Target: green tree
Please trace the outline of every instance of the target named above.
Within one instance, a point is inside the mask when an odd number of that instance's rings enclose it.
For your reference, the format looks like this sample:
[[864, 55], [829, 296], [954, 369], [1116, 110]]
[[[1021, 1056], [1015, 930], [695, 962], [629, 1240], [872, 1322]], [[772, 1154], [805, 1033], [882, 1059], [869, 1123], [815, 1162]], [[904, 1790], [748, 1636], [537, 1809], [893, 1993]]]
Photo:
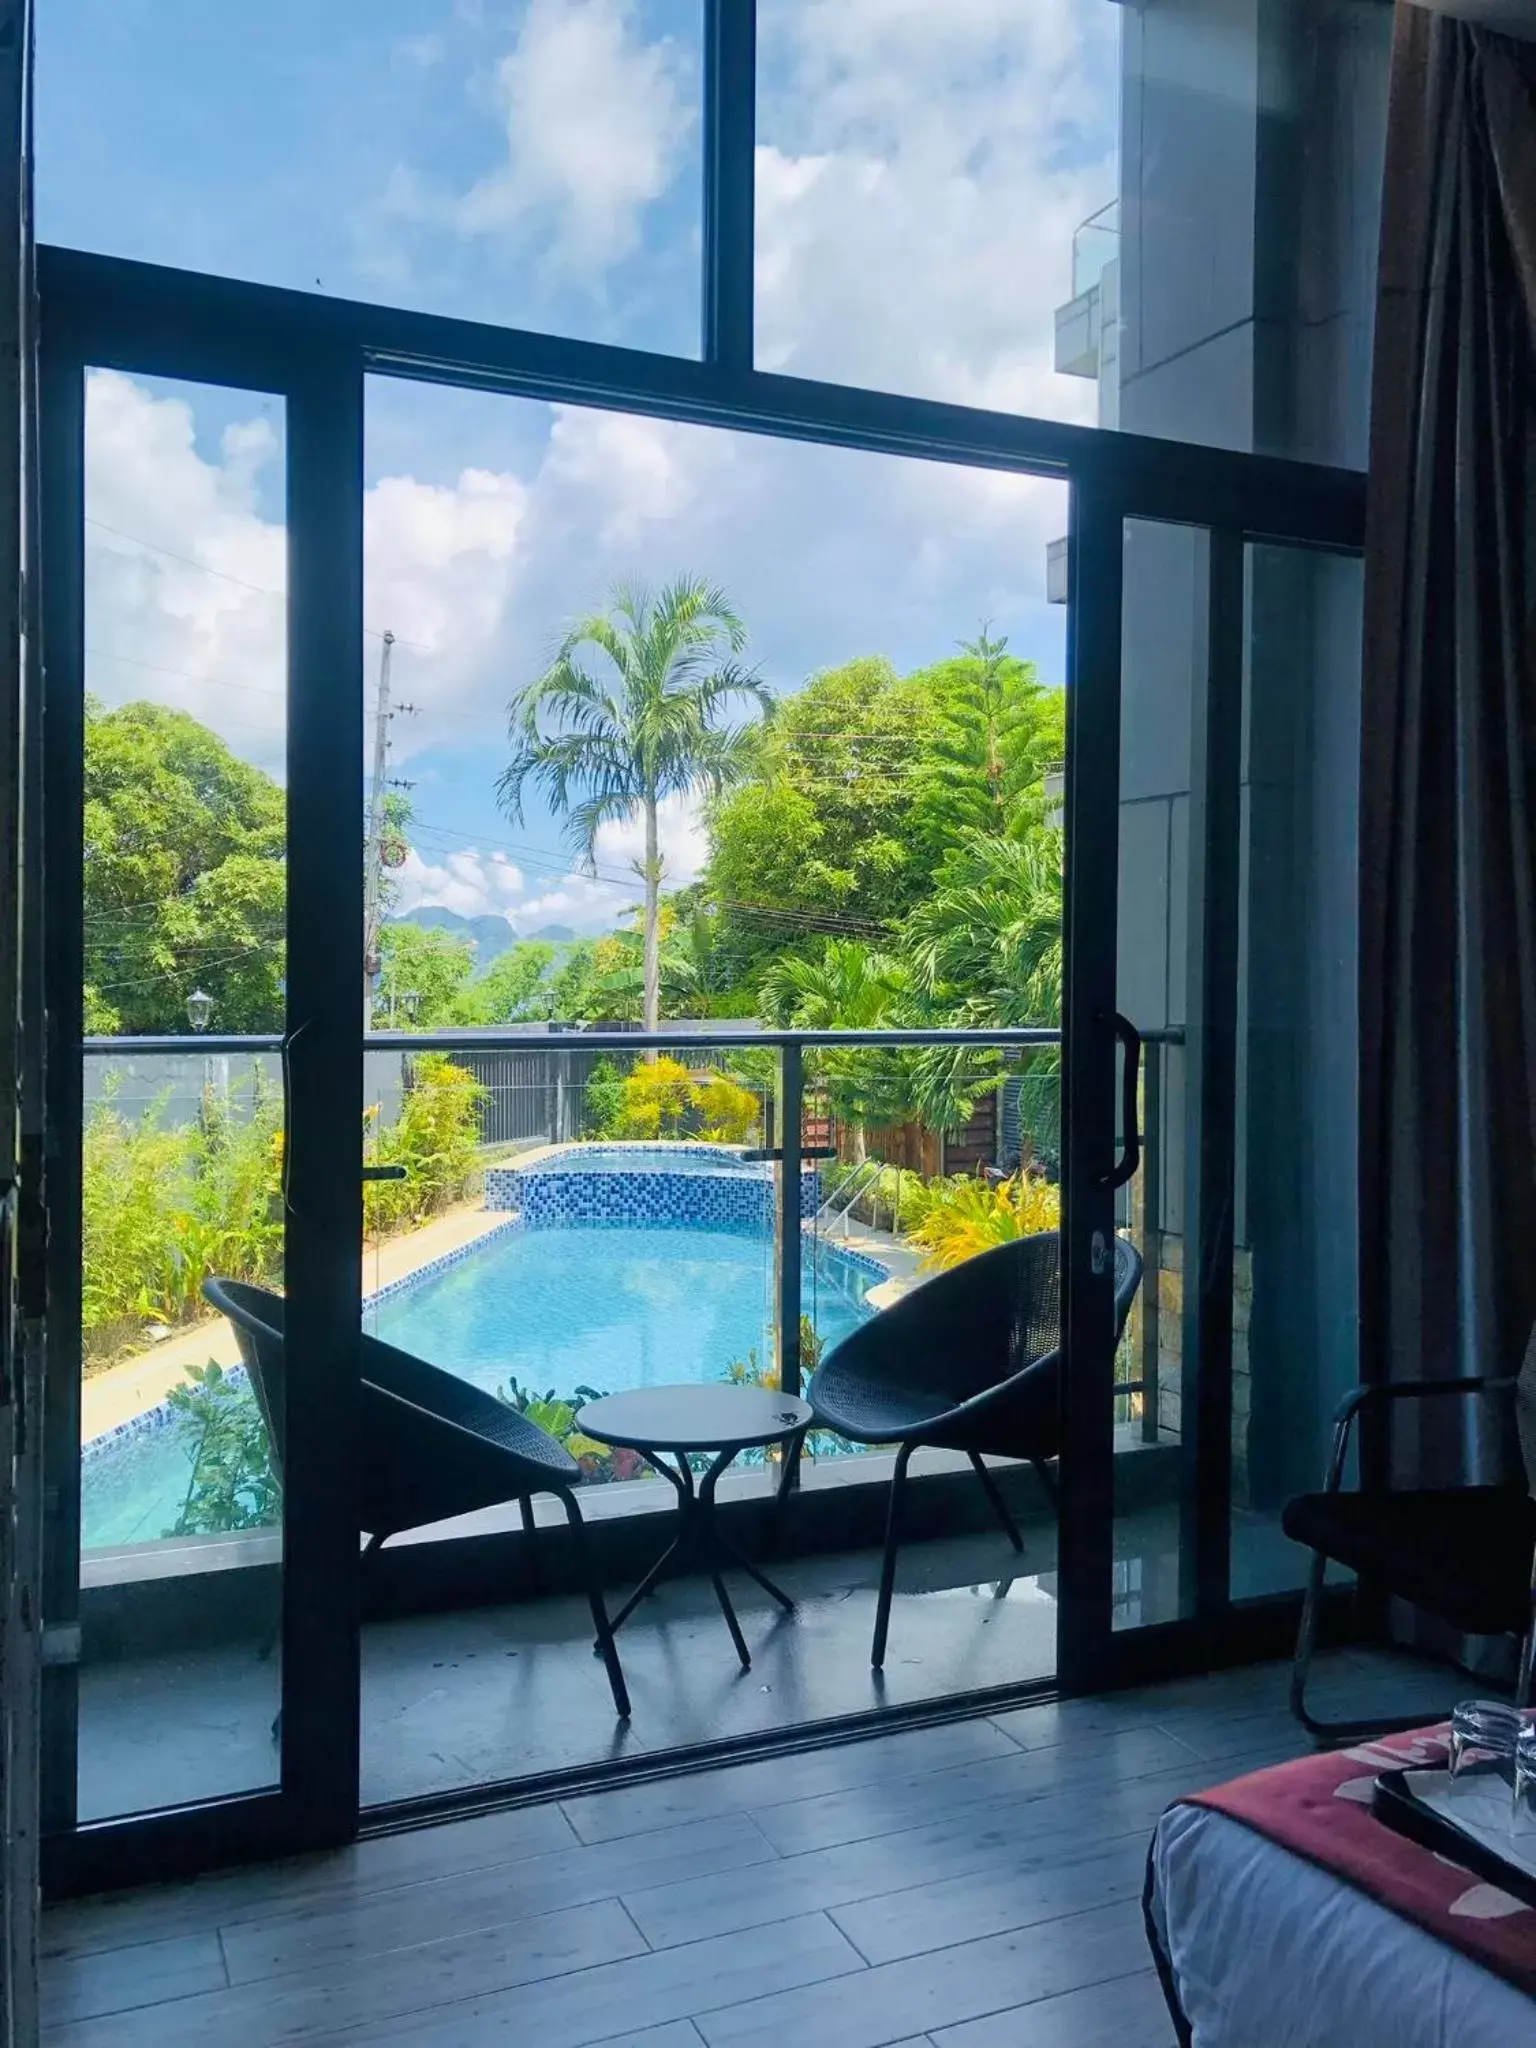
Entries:
[[552, 942], [527, 940], [519, 942], [497, 957], [485, 971], [473, 977], [459, 991], [453, 1003], [451, 1021], [459, 1025], [488, 1027], [515, 1022], [546, 1020], [554, 1016], [551, 974], [558, 956], [556, 946]]
[[703, 885], [724, 916], [722, 939], [751, 981], [774, 953], [825, 932], [876, 939], [922, 896], [932, 867], [911, 832], [916, 770], [933, 727], [934, 706], [882, 657], [864, 657], [813, 676], [802, 690], [780, 702], [773, 721], [754, 735], [750, 776], [709, 808], [711, 854]]
[[[914, 910], [903, 926], [903, 958], [910, 963], [912, 987], [923, 1018], [979, 1030], [1060, 1025], [1062, 985], [1062, 834], [1044, 825], [1021, 823], [1009, 834], [968, 833], [940, 867], [933, 896]], [[916, 1060], [917, 1094], [926, 1114], [948, 1126], [965, 1121], [977, 1096], [1001, 1080], [1006, 1065], [1000, 1054], [940, 1046], [921, 1053]], [[1026, 1056], [1025, 1099], [1045, 1152], [1056, 1148], [1049, 1136], [1059, 1109], [1053, 1078], [1059, 1073], [1059, 1053], [1049, 1048]]]
[[508, 818], [521, 824], [526, 787], [532, 782], [566, 818], [569, 837], [592, 866], [601, 825], [641, 813], [645, 848], [637, 867], [644, 885], [644, 1023], [653, 1030], [659, 1019], [660, 978], [658, 913], [662, 873], [657, 808], [667, 795], [704, 790], [716, 795], [742, 773], [747, 753], [746, 729], [723, 722], [734, 699], [753, 698], [767, 714], [772, 700], [763, 685], [741, 662], [746, 630], [721, 591], [699, 579], [682, 578], [657, 593], [625, 586], [615, 593], [608, 610], [584, 617], [568, 632], [548, 670], [517, 693], [509, 708], [511, 756], [497, 787]]
[[384, 924], [380, 931], [380, 971], [374, 992], [374, 1018], [381, 1027], [426, 1029], [460, 1020], [455, 1012], [474, 972], [474, 948], [469, 941], [446, 932], [405, 921]]
[[269, 776], [234, 756], [219, 737], [186, 713], [143, 701], [108, 711], [88, 699], [85, 718], [84, 809], [84, 962], [88, 1029], [136, 1033], [186, 1031], [186, 998], [199, 987], [213, 998], [212, 1024], [225, 1032], [281, 1029], [285, 893], [283, 792]]
[[[787, 953], [771, 965], [759, 988], [762, 1013], [777, 1024], [810, 1030], [877, 1030], [907, 1023], [910, 982], [902, 961], [856, 941], [829, 940], [814, 959]], [[914, 1112], [913, 1055], [904, 1051], [859, 1047], [818, 1049], [812, 1062], [813, 1078], [824, 1080], [833, 1111], [852, 1128], [856, 1161], [863, 1161], [867, 1147], [867, 1125], [901, 1123]]]
[[913, 832], [932, 858], [942, 858], [965, 831], [1005, 832], [1026, 800], [1040, 797], [1045, 772], [1065, 755], [1065, 694], [1041, 685], [1035, 665], [1008, 654], [1006, 637], [993, 638], [985, 624], [975, 640], [963, 643], [959, 655], [914, 674], [907, 683], [930, 700], [932, 715], [924, 749], [914, 771]]

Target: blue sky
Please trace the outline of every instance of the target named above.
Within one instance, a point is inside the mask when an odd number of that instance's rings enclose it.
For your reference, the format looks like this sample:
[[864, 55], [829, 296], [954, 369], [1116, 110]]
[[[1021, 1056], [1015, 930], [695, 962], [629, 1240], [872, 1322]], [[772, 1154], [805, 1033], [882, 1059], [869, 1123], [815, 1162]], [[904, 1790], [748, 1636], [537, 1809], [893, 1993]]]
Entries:
[[[39, 18], [38, 207], [43, 238], [273, 282], [680, 352], [696, 348], [699, 130], [697, 0], [401, 0], [211, 7], [206, 0], [45, 0]], [[632, 894], [622, 827], [604, 848], [601, 886], [574, 874], [555, 821], [537, 814], [515, 831], [493, 805], [506, 696], [536, 670], [565, 622], [622, 578], [704, 573], [725, 585], [750, 626], [753, 654], [776, 689], [794, 690], [812, 669], [878, 651], [907, 669], [943, 655], [987, 618], [1054, 680], [1062, 670], [1062, 613], [1044, 605], [1044, 546], [1067, 517], [1059, 487], [376, 379], [368, 394], [368, 624], [397, 632], [396, 691], [419, 709], [395, 726], [395, 772], [413, 777], [424, 832], [406, 884], [411, 898], [600, 928]], [[1114, 191], [1116, 7], [1097, 0], [763, 0], [758, 157], [758, 360], [766, 366], [1057, 417], [1092, 418], [1093, 387], [1051, 369], [1052, 309], [1070, 294], [1071, 229]], [[153, 693], [197, 711], [249, 756], [277, 765], [281, 722], [281, 406], [270, 399], [105, 377], [93, 386], [89, 451], [92, 687], [110, 699]], [[668, 827], [673, 879], [684, 879], [700, 852], [696, 823], [680, 813]]]

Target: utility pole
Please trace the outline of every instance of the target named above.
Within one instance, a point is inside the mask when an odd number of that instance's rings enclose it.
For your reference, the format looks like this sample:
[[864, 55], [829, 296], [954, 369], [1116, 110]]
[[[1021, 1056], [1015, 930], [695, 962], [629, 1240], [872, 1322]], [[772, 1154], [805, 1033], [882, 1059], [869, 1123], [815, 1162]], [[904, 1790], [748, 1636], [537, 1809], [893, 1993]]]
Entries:
[[380, 912], [390, 709], [390, 675], [394, 634], [389, 630], [383, 633], [375, 719], [374, 746], [365, 862], [363, 1032], [371, 1030], [374, 985], [382, 964], [380, 949]]

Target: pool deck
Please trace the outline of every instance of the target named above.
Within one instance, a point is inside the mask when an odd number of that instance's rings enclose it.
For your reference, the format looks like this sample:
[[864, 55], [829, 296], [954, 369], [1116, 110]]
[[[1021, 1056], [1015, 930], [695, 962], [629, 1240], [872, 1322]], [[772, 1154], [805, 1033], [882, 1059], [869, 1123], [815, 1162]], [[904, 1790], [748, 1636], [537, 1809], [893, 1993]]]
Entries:
[[843, 1246], [875, 1258], [886, 1268], [889, 1277], [870, 1289], [865, 1298], [877, 1310], [888, 1308], [927, 1276], [922, 1267], [922, 1253], [907, 1240], [849, 1217], [845, 1226], [841, 1217], [835, 1232], [822, 1232], [823, 1242], [835, 1249]]
[[[210, 1318], [85, 1380], [82, 1391], [81, 1436], [86, 1443], [162, 1402], [172, 1388], [182, 1383], [189, 1368], [215, 1361], [226, 1367], [239, 1363], [239, 1352], [231, 1327], [223, 1318]], [[364, 1248], [362, 1275], [364, 1294], [369, 1294], [506, 1225], [506, 1213], [488, 1211], [477, 1202], [457, 1206], [421, 1228]]]

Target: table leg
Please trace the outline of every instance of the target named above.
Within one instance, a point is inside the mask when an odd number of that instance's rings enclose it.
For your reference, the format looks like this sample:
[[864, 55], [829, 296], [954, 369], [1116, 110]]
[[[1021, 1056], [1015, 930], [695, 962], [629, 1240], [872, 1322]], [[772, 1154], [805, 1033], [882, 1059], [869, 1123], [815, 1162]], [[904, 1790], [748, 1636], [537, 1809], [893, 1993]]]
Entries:
[[685, 1562], [695, 1555], [708, 1574], [743, 1670], [751, 1669], [751, 1657], [721, 1567], [740, 1569], [787, 1612], [794, 1612], [794, 1600], [752, 1563], [719, 1528], [716, 1519], [716, 1484], [738, 1454], [734, 1448], [719, 1452], [696, 1489], [686, 1453], [677, 1453], [676, 1469], [659, 1454], [645, 1453], [648, 1464], [671, 1483], [678, 1496], [677, 1534], [609, 1623], [614, 1635], [657, 1584], [668, 1565], [677, 1557]]
[[793, 1599], [780, 1588], [743, 1554], [731, 1540], [716, 1530], [714, 1534], [718, 1547], [725, 1552], [735, 1567], [746, 1574], [787, 1612], [793, 1612], [795, 1607]]
[[698, 1503], [691, 1470], [685, 1457], [679, 1456], [677, 1471], [660, 1457], [644, 1454], [651, 1467], [669, 1481], [678, 1495], [677, 1533], [673, 1540], [656, 1560], [610, 1623], [610, 1632], [614, 1634], [640, 1604], [654, 1589], [669, 1563], [680, 1554], [686, 1555], [695, 1546]]
[[672, 1542], [650, 1568], [620, 1610], [610, 1621], [610, 1630], [616, 1632], [639, 1604], [653, 1589], [667, 1565], [682, 1548], [682, 1537]]
[[721, 1573], [717, 1566], [711, 1562], [710, 1573], [716, 1595], [739, 1658], [743, 1670], [751, 1670], [751, 1657]]

